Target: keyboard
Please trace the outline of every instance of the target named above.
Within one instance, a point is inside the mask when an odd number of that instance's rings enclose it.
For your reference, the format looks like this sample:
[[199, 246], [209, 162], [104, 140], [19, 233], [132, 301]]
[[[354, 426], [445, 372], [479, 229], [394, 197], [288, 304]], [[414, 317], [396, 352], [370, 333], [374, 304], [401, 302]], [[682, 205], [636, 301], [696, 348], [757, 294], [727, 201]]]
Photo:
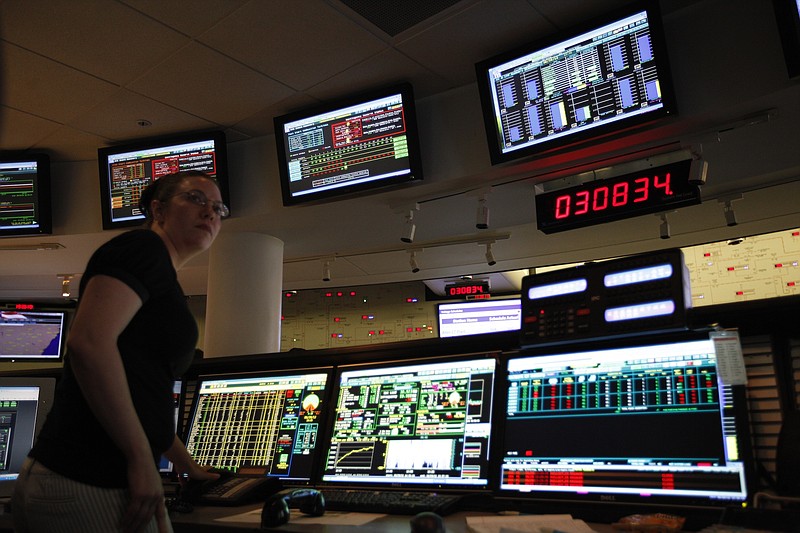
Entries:
[[327, 510], [369, 512], [408, 515], [415, 515], [421, 512], [428, 511], [444, 516], [455, 511], [462, 496], [458, 495], [427, 492], [347, 490], [343, 489], [324, 489], [322, 491], [325, 501], [325, 506]]

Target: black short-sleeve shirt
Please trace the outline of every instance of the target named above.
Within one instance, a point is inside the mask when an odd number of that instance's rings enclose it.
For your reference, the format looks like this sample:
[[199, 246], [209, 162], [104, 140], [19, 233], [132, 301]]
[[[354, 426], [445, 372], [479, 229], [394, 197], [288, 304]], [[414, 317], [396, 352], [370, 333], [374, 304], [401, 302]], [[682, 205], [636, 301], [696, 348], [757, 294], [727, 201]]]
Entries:
[[[198, 336], [197, 325], [189, 309], [165, 244], [157, 234], [149, 230], [133, 230], [117, 236], [99, 248], [90, 259], [81, 280], [81, 293], [91, 277], [102, 274], [120, 280], [136, 292], [142, 301], [142, 306], [118, 338], [118, 344], [134, 406], [148, 438], [156, 461], [173, 442], [175, 431], [173, 389], [174, 380], [184, 372], [192, 360]], [[126, 460], [90, 410], [72, 371], [69, 349], [66, 356], [63, 375], [58, 385], [53, 407], [31, 453], [33, 457], [52, 470], [74, 480], [97, 486], [110, 487], [127, 487]]]

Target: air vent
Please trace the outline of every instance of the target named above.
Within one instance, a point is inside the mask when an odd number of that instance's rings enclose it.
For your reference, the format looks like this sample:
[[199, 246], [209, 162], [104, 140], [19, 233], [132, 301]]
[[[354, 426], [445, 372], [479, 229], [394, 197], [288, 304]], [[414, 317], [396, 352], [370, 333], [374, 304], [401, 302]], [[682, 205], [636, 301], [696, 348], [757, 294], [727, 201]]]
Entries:
[[429, 18], [454, 5], [461, 0], [405, 0], [401, 2], [388, 2], [384, 0], [343, 0], [341, 2], [389, 35], [393, 37]]

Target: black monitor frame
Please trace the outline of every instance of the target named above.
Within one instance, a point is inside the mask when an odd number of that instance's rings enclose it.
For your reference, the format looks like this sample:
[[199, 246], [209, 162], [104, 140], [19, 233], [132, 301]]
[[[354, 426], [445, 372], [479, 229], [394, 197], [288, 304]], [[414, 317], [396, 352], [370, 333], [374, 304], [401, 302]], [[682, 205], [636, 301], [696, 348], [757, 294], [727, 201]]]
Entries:
[[795, 78], [800, 77], [800, 6], [796, 0], [773, 0], [774, 9], [788, 74], [790, 78]]
[[[20, 320], [27, 320], [31, 318], [35, 321], [40, 320], [44, 323], [55, 323], [50, 320], [58, 320], [58, 345], [57, 354], [37, 355], [18, 353], [0, 353], [0, 362], [48, 363], [49, 364], [62, 362], [66, 353], [67, 337], [75, 307], [75, 302], [61, 304], [49, 302], [37, 303], [13, 301], [0, 302], [0, 312], [4, 313], [3, 323], [12, 324], [4, 327], [25, 327], [23, 326], [13, 326], [15, 319], [14, 314], [20, 315]], [[6, 344], [2, 343], [0, 347], [0, 352], [4, 352]]]
[[[141, 226], [145, 219], [138, 207], [139, 194], [153, 179], [153, 169], [142, 168], [130, 171], [139, 174], [129, 181], [140, 181], [128, 185], [115, 193], [112, 186], [111, 161], [121, 164], [127, 161], [134, 162], [138, 160], [149, 161], [158, 154], [169, 154], [175, 157], [175, 148], [185, 146], [188, 154], [197, 154], [196, 150], [187, 148], [194, 145], [200, 147], [210, 144], [214, 149], [213, 172], [209, 171], [205, 162], [172, 160], [170, 164], [164, 163], [162, 168], [158, 173], [162, 175], [185, 170], [198, 170], [206, 172], [215, 178], [220, 188], [223, 201], [230, 208], [230, 203], [227, 146], [225, 134], [221, 130], [135, 140], [98, 149], [98, 157], [103, 230], [107, 230]], [[120, 196], [118, 202], [125, 202], [126, 207], [113, 207], [115, 195]], [[141, 156], [136, 153], [150, 153], [150, 156]]]
[[[8, 154], [0, 155], [0, 206], [7, 202], [5, 188], [11, 186], [5, 181], [12, 181], [14, 177], [3, 177], [4, 169], [11, 170], [13, 174], [30, 174], [32, 165], [36, 165], [30, 194], [30, 207], [24, 209], [32, 211], [31, 220], [23, 223], [13, 222], [6, 224], [0, 220], [0, 237], [12, 237], [46, 235], [52, 233], [51, 165], [49, 155], [42, 153], [35, 154]], [[14, 191], [9, 191], [9, 195], [18, 196]], [[23, 184], [17, 184], [13, 187], [16, 189]], [[1, 215], [4, 209], [0, 209]]]
[[[582, 146], [628, 133], [677, 112], [662, 22], [657, 0], [641, 0], [624, 8], [591, 21], [479, 62], [475, 67], [491, 162], [495, 165], [556, 151], [568, 147]], [[555, 68], [550, 89], [546, 89], [547, 81], [539, 76], [542, 68], [561, 64], [567, 70], [567, 57], [590, 44], [593, 35], [601, 40], [613, 39], [610, 26], [642, 12], [646, 13], [652, 58], [644, 60], [620, 78], [630, 84], [630, 105], [615, 103], [612, 108], [596, 113], [601, 101], [615, 98], [614, 88], [617, 78], [603, 63], [589, 56], [590, 66], [580, 63], [582, 72], [599, 71], [599, 78], [591, 78], [588, 72], [584, 84], [559, 87]], [[505, 88], [508, 97], [514, 98], [514, 106], [500, 106], [500, 92], [494, 80], [504, 76], [511, 82]], [[531, 113], [535, 113], [538, 131], [528, 131], [524, 124]], [[632, 43], [624, 41], [616, 50], [620, 61]], [[551, 105], [556, 107], [559, 125], [548, 123], [549, 117], [554, 116]], [[539, 93], [533, 98], [521, 97], [530, 90]], [[519, 126], [515, 128], [501, 126], [506, 120]], [[649, 63], [650, 69], [640, 69], [642, 63]], [[600, 38], [600, 31], [610, 30]], [[614, 57], [609, 50], [608, 61]], [[548, 90], [544, 97], [541, 89]], [[578, 60], [580, 55], [568, 59]]]
[[[300, 110], [274, 118], [278, 165], [284, 206], [326, 201], [379, 191], [423, 180], [419, 133], [413, 89], [408, 82], [396, 85], [346, 97], [310, 108]], [[366, 115], [375, 113], [385, 116], [383, 129], [403, 129], [393, 134], [364, 133], [362, 118]], [[303, 157], [293, 160], [289, 149], [292, 139], [302, 139], [296, 142], [314, 143], [308, 146], [300, 145], [297, 150], [303, 152]], [[322, 177], [318, 188], [306, 186], [312, 165]], [[358, 118], [353, 142], [347, 134], [351, 129], [345, 118]], [[350, 173], [346, 172], [335, 175], [324, 165], [357, 169]], [[378, 139], [387, 137], [400, 139], [405, 138], [405, 142], [383, 144]], [[341, 146], [333, 148], [335, 130], [340, 136]], [[325, 158], [332, 152], [339, 158], [337, 163]], [[401, 116], [393, 116], [399, 105]], [[373, 165], [364, 170], [357, 167], [368, 164]], [[386, 161], [401, 162], [396, 165]]]

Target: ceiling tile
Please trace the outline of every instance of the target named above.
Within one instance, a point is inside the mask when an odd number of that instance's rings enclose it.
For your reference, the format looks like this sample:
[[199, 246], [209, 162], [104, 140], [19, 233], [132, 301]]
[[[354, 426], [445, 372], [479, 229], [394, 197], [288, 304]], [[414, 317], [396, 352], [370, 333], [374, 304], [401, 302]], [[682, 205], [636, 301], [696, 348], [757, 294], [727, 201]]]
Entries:
[[66, 126], [59, 125], [30, 148], [39, 151], [44, 151], [50, 155], [52, 161], [97, 161], [97, 148], [108, 143], [107, 139], [87, 133], [81, 132]]
[[191, 9], [187, 9], [186, 4], [181, 2], [158, 0], [120, 0], [135, 9], [189, 36], [196, 37], [217, 23], [219, 19], [224, 18], [249, 0], [192, 0]]
[[113, 0], [79, 0], [65, 1], [27, 0], [25, 1], [0, 3], [0, 32], [5, 40], [113, 83], [125, 84], [148, 70], [159, 60], [168, 56], [188, 42], [187, 37], [132, 9]]
[[341, 13], [320, 2], [297, 2], [289, 0], [277, 0], [269, 2], [251, 2], [235, 12], [198, 39], [204, 43], [297, 90], [304, 90], [351, 67], [385, 48], [386, 44], [360, 26], [349, 20]]
[[540, 35], [553, 31], [553, 27], [524, 0], [505, 0], [501, 3], [491, 2], [480, 2], [435, 24], [399, 43], [397, 49], [418, 61], [429, 69], [442, 75], [454, 86], [460, 86], [475, 81], [475, 63], [512, 47], [516, 47]]
[[301, 109], [313, 106], [319, 104], [319, 101], [303, 93], [295, 93], [289, 97], [250, 116], [235, 125], [235, 128], [252, 136], [268, 135], [274, 133], [274, 126], [273, 117], [280, 116]]
[[132, 83], [130, 88], [148, 97], [210, 121], [227, 126], [238, 123], [246, 117], [290, 96], [291, 90], [269, 78], [201, 44], [193, 43], [171, 57], [157, 68]]
[[[119, 89], [114, 95], [104, 101], [87, 113], [70, 121], [69, 125], [79, 130], [93, 133], [99, 136], [118, 141], [144, 137], [158, 136], [203, 129], [210, 129], [215, 127], [214, 123], [124, 89]], [[147, 120], [152, 124], [144, 128], [136, 123], [140, 120]]]
[[395, 82], [408, 81], [413, 85], [416, 99], [444, 91], [453, 87], [448, 81], [434, 73], [402, 54], [392, 49], [386, 49], [378, 54], [308, 89], [306, 93], [320, 100], [328, 100], [357, 92], [390, 85]]
[[58, 123], [24, 112], [5, 106], [0, 109], [0, 138], [3, 150], [16, 151], [26, 150], [60, 127]]
[[3, 96], [4, 103], [16, 109], [23, 111], [61, 123], [65, 123], [71, 118], [87, 111], [97, 102], [103, 100], [116, 90], [116, 86], [13, 45], [0, 41], [0, 49], [4, 62], [4, 68], [16, 73], [14, 77], [14, 82], [5, 84]]

